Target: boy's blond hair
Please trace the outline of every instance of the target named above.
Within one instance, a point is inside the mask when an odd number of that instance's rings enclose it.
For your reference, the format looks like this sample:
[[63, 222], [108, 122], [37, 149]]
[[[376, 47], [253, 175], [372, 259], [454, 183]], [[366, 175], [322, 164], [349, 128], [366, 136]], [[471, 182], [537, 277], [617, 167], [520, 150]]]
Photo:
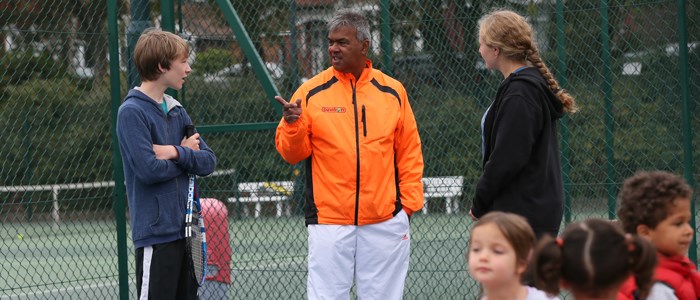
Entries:
[[677, 200], [682, 199], [690, 200], [692, 196], [692, 190], [683, 179], [671, 173], [663, 171], [639, 171], [624, 181], [623, 185], [618, 197], [620, 205], [617, 214], [625, 232], [636, 234], [636, 228], [640, 225], [645, 225], [650, 228], [654, 228], [668, 216], [669, 207]]
[[154, 81], [158, 79], [162, 73], [160, 68], [168, 70], [173, 60], [187, 57], [189, 52], [189, 47], [186, 41], [178, 35], [155, 28], [150, 28], [145, 30], [139, 38], [135, 46], [134, 53], [134, 63], [140, 76], [142, 81]]

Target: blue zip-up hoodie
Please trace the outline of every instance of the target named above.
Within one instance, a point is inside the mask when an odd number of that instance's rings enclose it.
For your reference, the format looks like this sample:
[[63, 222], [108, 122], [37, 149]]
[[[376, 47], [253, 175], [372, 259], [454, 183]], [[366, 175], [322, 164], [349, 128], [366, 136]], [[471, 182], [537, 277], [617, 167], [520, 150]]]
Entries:
[[[123, 163], [132, 231], [133, 244], [137, 248], [175, 241], [184, 238], [184, 220], [188, 189], [188, 173], [204, 176], [213, 172], [217, 161], [214, 153], [200, 137], [200, 151], [179, 146], [185, 134], [185, 125], [193, 124], [190, 117], [180, 103], [170, 96], [165, 95], [168, 113], [164, 113], [161, 105], [137, 89], [131, 89], [119, 109], [117, 121], [117, 133]], [[179, 154], [178, 160], [162, 160], [156, 159], [152, 144], [167, 145], [174, 145]]]

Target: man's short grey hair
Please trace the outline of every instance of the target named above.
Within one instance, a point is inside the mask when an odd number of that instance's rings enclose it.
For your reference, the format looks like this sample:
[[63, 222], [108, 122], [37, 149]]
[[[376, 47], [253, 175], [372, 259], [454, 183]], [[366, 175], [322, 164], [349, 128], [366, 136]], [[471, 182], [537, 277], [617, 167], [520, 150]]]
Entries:
[[361, 14], [348, 9], [344, 9], [337, 12], [328, 24], [328, 31], [331, 32], [338, 29], [342, 27], [351, 27], [356, 29], [357, 35], [357, 39], [360, 41], [370, 41], [370, 28], [368, 20]]

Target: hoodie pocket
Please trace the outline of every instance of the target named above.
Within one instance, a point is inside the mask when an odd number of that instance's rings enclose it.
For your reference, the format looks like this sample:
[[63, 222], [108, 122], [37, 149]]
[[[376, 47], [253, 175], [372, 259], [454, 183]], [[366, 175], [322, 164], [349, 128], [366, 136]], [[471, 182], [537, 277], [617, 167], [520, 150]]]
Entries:
[[180, 229], [182, 224], [184, 221], [184, 211], [181, 212], [177, 191], [156, 195], [157, 203], [157, 217], [150, 225], [153, 233], [157, 235], [176, 232]]

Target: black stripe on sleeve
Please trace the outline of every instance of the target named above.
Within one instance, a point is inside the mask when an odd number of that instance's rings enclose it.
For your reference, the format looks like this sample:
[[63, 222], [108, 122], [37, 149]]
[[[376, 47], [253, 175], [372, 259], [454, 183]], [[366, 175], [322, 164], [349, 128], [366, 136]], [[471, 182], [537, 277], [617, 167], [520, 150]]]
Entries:
[[321, 85], [317, 86], [310, 90], [306, 97], [306, 105], [308, 108], [309, 99], [316, 94], [324, 90], [329, 88], [339, 80], [334, 76], [329, 80]]
[[372, 84], [378, 89], [383, 92], [391, 94], [396, 97], [396, 98], [398, 102], [399, 106], [401, 106], [401, 100], [397, 91], [392, 88], [388, 86], [384, 86], [379, 83], [374, 77], [371, 81]]

